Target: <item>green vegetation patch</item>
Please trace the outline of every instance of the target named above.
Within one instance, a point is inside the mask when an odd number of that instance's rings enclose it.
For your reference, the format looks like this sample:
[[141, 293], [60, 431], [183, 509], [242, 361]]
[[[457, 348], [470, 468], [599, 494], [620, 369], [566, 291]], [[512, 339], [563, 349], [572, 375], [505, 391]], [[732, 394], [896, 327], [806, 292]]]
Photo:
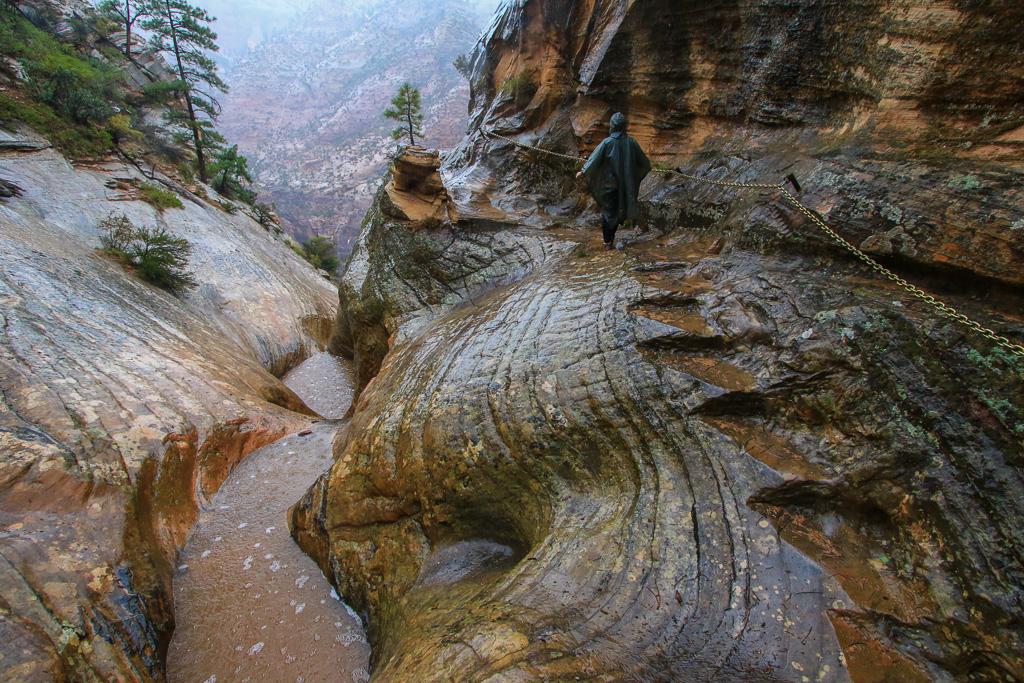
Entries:
[[341, 265], [341, 261], [337, 257], [335, 252], [336, 248], [336, 243], [325, 237], [313, 237], [302, 245], [301, 256], [315, 267], [324, 270], [333, 275]]
[[139, 198], [149, 204], [162, 211], [170, 208], [183, 209], [184, 205], [178, 195], [171, 191], [151, 183], [143, 183], [138, 187]]
[[145, 280], [159, 287], [174, 292], [186, 291], [198, 285], [188, 267], [192, 246], [186, 239], [175, 235], [162, 228], [137, 227], [125, 215], [112, 212], [97, 226], [103, 231], [100, 240], [104, 252], [116, 258], [124, 264], [132, 268]]
[[9, 129], [11, 123], [18, 122], [24, 123], [45, 138], [56, 148], [70, 158], [80, 159], [100, 157], [110, 151], [113, 146], [113, 138], [108, 131], [76, 123], [60, 116], [44, 104], [38, 103], [24, 103], [0, 93], [0, 124]]
[[9, 7], [1, 7], [0, 12], [0, 47], [3, 54], [18, 61], [27, 75], [24, 92], [16, 99], [6, 94], [0, 95], [0, 123], [22, 122], [46, 138], [58, 149], [71, 158], [93, 158], [105, 154], [113, 147], [114, 139], [105, 126], [108, 120], [125, 103], [121, 90], [124, 75], [114, 66], [79, 52], [74, 46], [66, 44], [38, 28]]
[[539, 88], [539, 84], [533, 71], [524, 70], [517, 74], [509, 77], [505, 80], [500, 89], [501, 93], [512, 96], [518, 104], [524, 104], [530, 101], [534, 96]]

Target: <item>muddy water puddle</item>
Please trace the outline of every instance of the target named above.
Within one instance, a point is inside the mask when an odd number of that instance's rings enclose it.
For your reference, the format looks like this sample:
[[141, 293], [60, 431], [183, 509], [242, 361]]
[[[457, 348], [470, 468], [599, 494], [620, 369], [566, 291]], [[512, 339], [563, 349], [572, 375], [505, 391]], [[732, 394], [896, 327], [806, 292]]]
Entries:
[[[315, 425], [307, 436], [291, 435], [252, 454], [237, 467], [197, 524], [180, 559], [174, 582], [176, 630], [168, 652], [168, 680], [172, 683], [197, 683], [275, 681], [303, 683], [369, 681], [369, 650], [361, 622], [339, 599], [316, 565], [293, 543], [287, 528], [286, 511], [332, 462], [332, 441], [342, 422], [326, 421]], [[352, 381], [350, 368], [343, 362], [321, 353], [294, 370], [283, 381], [313, 409], [326, 416], [343, 416], [351, 401]]]

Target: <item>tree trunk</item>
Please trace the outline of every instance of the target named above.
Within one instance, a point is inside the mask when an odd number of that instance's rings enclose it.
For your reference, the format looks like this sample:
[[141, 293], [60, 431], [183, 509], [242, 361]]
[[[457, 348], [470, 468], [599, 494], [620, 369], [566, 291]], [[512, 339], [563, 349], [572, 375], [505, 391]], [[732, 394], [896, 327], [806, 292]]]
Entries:
[[406, 108], [408, 127], [410, 138], [410, 146], [415, 146], [415, 143], [413, 135], [413, 127], [411, 117], [411, 105], [407, 103]]
[[131, 15], [131, 5], [130, 0], [125, 0], [125, 5], [126, 9], [125, 18], [126, 38], [125, 51], [126, 57], [129, 62], [132, 61], [131, 50], [131, 29], [133, 21]]
[[165, 4], [172, 42], [180, 77], [185, 86], [185, 97], [196, 153], [198, 170], [200, 179], [204, 184], [208, 182], [204, 153], [202, 147], [201, 132], [192, 102], [191, 93], [192, 84], [186, 78], [181, 58], [180, 49], [178, 43], [178, 34], [169, 0], [165, 0]]

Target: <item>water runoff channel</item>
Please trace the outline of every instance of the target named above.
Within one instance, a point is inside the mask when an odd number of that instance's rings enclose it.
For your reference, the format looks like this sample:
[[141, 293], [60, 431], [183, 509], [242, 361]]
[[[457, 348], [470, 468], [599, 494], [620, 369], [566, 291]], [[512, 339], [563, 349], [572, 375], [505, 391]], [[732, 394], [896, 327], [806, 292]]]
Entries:
[[332, 463], [332, 441], [352, 400], [353, 374], [349, 363], [325, 353], [312, 357], [284, 377], [284, 383], [326, 420], [315, 425], [308, 436], [292, 435], [252, 453], [233, 472], [199, 520], [183, 552], [174, 579], [176, 628], [167, 657], [169, 683], [252, 683], [259, 681], [309, 683], [369, 681], [369, 648], [361, 621], [341, 600], [315, 564], [291, 539], [286, 522], [286, 511]]

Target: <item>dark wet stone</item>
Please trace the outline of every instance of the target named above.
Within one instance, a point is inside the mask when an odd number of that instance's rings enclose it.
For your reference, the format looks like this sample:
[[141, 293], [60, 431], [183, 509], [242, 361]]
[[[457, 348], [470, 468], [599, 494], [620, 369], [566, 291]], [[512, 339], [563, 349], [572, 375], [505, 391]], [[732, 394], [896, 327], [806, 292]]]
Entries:
[[[413, 232], [372, 212], [344, 278], [337, 344], [367, 362], [352, 425], [336, 442], [336, 463], [293, 509], [292, 533], [369, 621], [376, 680], [707, 680], [723, 681], [1022, 680], [1022, 563], [1022, 362], [935, 312], [841, 251], [778, 194], [743, 191], [659, 176], [642, 188], [647, 234], [625, 230], [623, 250], [604, 253], [573, 163], [522, 150], [474, 130], [441, 168], [460, 220], [437, 234], [427, 257], [417, 259]], [[992, 90], [977, 81], [980, 53], [965, 55], [971, 41], [1005, 39], [986, 11], [1012, 23], [1012, 4], [945, 11], [922, 4], [907, 16], [896, 5], [694, 6], [665, 2], [587, 4], [531, 0], [507, 6], [476, 54], [473, 121], [528, 143], [582, 156], [601, 140], [608, 112], [623, 108], [651, 160], [701, 176], [749, 182], [775, 181], [796, 172], [803, 200], [847, 236], [972, 317], [1016, 340], [1024, 338], [1021, 310], [1020, 152], [1005, 137], [1019, 136], [1020, 40], [988, 59]], [[438, 586], [422, 580], [445, 553], [463, 543], [510, 548], [509, 560]], [[524, 63], [534, 67], [540, 86], [528, 102], [502, 92], [502, 82]], [[501, 244], [518, 244], [523, 266], [478, 274], [477, 265], [498, 263]], [[915, 46], [925, 38], [964, 58], [922, 62]]]

